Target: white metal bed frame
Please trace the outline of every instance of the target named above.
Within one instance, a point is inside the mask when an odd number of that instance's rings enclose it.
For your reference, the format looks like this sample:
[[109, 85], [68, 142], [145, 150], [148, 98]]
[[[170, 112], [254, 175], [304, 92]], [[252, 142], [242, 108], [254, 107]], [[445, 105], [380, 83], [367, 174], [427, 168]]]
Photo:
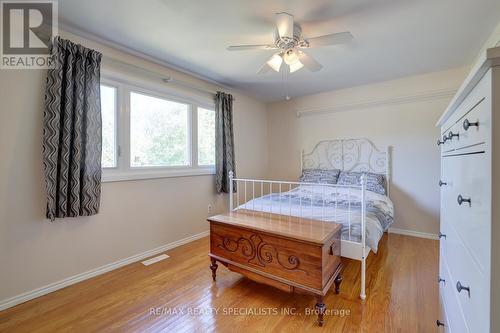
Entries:
[[[251, 200], [255, 199], [256, 189], [260, 189], [260, 195], [275, 193], [273, 189], [277, 186], [280, 199], [283, 188], [289, 191], [299, 186], [318, 186], [323, 187], [323, 209], [321, 214], [313, 215], [312, 197], [311, 200], [311, 216], [306, 217], [321, 219], [324, 215], [325, 200], [324, 198], [325, 188], [334, 188], [337, 194], [338, 188], [348, 188], [348, 210], [349, 240], [342, 239], [341, 256], [361, 261], [361, 275], [360, 298], [366, 300], [366, 260], [371, 250], [366, 244], [366, 179], [364, 174], [361, 178], [361, 183], [357, 186], [351, 186], [332, 184], [307, 183], [269, 180], [234, 178], [231, 170], [229, 176], [230, 184], [229, 207], [231, 211], [238, 209], [240, 205], [240, 191], [233, 193], [234, 182], [239, 190], [243, 186], [244, 195], [243, 199], [245, 204], [250, 201], [246, 197], [251, 196]], [[387, 195], [389, 195], [390, 183], [390, 152], [388, 147], [385, 151], [379, 151], [369, 139], [339, 139], [319, 141], [310, 153], [301, 152], [301, 170], [306, 169], [339, 169], [343, 171], [376, 173], [385, 175], [386, 179]], [[352, 188], [361, 190], [361, 242], [352, 240], [350, 235], [351, 225], [351, 197], [350, 192]], [[277, 213], [289, 216], [291, 215], [291, 203], [288, 212], [282, 210], [281, 199]], [[302, 201], [300, 197], [300, 212], [302, 217]], [[337, 203], [335, 203], [335, 217], [337, 213]], [[235, 195], [237, 202], [236, 208], [234, 204]], [[246, 207], [246, 209], [255, 209], [255, 207]], [[267, 185], [269, 192], [264, 191]]]

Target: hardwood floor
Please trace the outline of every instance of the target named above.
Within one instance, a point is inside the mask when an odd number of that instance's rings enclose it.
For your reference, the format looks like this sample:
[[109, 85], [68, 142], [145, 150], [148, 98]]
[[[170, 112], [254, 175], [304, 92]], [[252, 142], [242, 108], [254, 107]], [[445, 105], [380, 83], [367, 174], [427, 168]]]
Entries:
[[435, 322], [439, 313], [438, 288], [438, 241], [391, 234], [386, 234], [380, 242], [378, 255], [369, 255], [367, 274], [367, 299], [364, 304], [359, 298], [359, 262], [343, 259], [346, 266], [340, 295], [335, 295], [333, 290], [326, 296], [325, 302], [330, 312], [325, 314], [325, 325], [321, 328], [316, 325], [316, 313], [306, 313], [314, 309], [314, 298], [308, 295], [288, 294], [268, 286], [257, 284], [229, 271], [220, 264], [217, 274], [217, 282], [212, 282], [208, 252], [208, 237], [166, 252], [172, 257], [149, 266], [135, 263], [0, 312], [0, 332], [174, 332], [299, 332], [307, 330], [313, 332], [437, 332]]

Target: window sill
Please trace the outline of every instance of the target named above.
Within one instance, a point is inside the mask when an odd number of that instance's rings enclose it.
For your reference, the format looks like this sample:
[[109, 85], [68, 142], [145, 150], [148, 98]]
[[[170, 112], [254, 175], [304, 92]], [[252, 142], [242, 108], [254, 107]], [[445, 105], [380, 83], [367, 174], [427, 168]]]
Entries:
[[132, 170], [128, 172], [114, 172], [110, 170], [103, 170], [102, 178], [102, 182], [111, 182], [130, 181], [137, 180], [158, 179], [162, 178], [185, 177], [194, 176], [211, 175], [215, 174], [215, 167], [207, 167], [205, 168], [174, 169], [172, 170]]

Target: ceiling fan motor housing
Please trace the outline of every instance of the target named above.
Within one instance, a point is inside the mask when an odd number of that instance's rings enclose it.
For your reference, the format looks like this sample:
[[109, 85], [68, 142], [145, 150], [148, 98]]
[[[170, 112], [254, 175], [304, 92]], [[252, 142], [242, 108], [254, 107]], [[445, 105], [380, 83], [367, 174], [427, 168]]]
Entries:
[[294, 29], [293, 38], [285, 37], [280, 37], [278, 31], [275, 32], [276, 37], [275, 46], [285, 51], [293, 48], [297, 46], [303, 46], [304, 43], [308, 43], [305, 41], [301, 40], [302, 30], [299, 24], [294, 23]]

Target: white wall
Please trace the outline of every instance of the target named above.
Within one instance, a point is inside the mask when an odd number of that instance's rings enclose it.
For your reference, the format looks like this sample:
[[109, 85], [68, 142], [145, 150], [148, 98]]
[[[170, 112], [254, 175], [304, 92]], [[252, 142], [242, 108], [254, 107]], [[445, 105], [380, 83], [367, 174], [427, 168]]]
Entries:
[[[380, 150], [392, 145], [392, 155], [393, 181], [391, 187], [391, 197], [395, 205], [396, 214], [394, 228], [437, 234], [439, 229], [439, 189], [437, 185], [440, 172], [439, 151], [435, 145], [440, 131], [434, 126], [437, 120], [446, 107], [451, 97], [450, 93], [446, 97], [418, 99], [414, 96], [421, 94], [427, 96], [435, 92], [455, 91], [466, 75], [466, 68], [434, 73], [303, 97], [272, 104], [268, 106], [269, 154], [269, 175], [274, 178], [297, 179], [300, 172], [300, 150], [311, 150], [317, 142], [325, 139], [365, 137], [372, 140]], [[296, 112], [302, 110], [318, 109], [331, 110], [350, 104], [350, 110], [297, 118]], [[379, 104], [381, 100], [390, 101], [400, 97], [408, 97], [408, 103], [392, 104], [388, 102]], [[360, 105], [375, 101], [376, 106], [368, 107]]]
[[[106, 183], [102, 186], [101, 211], [94, 217], [58, 220], [52, 223], [45, 219], [45, 197], [43, 184], [41, 147], [44, 89], [46, 72], [38, 70], [1, 70], [0, 75], [0, 269], [0, 302], [12, 297], [69, 277], [207, 230], [207, 204], [216, 204], [216, 212], [224, 209], [226, 197], [214, 193], [214, 176], [200, 176]], [[239, 176], [252, 177], [264, 177], [267, 164], [267, 117], [265, 104], [231, 90], [234, 95], [234, 121], [237, 171]], [[63, 36], [104, 52], [104, 59], [109, 56], [212, 89], [217, 89], [213, 85], [192, 77], [64, 32]]]

